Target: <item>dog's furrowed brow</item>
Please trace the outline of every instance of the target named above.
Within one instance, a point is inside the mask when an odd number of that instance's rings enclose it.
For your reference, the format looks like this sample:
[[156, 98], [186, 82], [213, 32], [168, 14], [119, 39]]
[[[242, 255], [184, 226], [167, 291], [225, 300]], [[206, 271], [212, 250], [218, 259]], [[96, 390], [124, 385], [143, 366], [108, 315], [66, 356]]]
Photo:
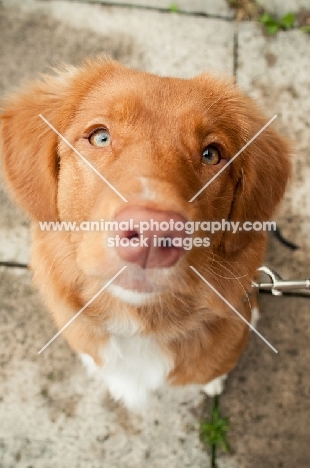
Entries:
[[131, 94], [127, 92], [117, 93], [114, 92], [110, 94], [99, 92], [94, 92], [84, 98], [84, 99], [79, 108], [79, 113], [90, 116], [88, 117], [93, 120], [97, 116], [105, 117], [107, 120], [117, 122], [121, 124], [124, 123], [129, 124], [134, 122], [138, 117], [138, 116], [146, 113], [147, 109], [142, 99], [137, 95]]
[[[122, 81], [115, 83], [101, 84], [93, 88], [82, 101], [79, 112], [87, 116], [87, 121], [92, 121], [98, 116], [102, 116], [102, 124], [109, 125], [110, 122], [124, 128], [131, 128], [131, 131], [138, 130], [145, 132], [145, 135], [157, 133], [173, 136], [180, 135], [186, 140], [192, 136], [200, 141], [209, 133], [215, 131], [210, 128], [211, 121], [219, 118], [218, 100], [213, 97], [202, 99], [201, 91], [191, 83], [156, 78], [156, 80], [150, 79], [142, 82]], [[207, 111], [211, 107], [211, 112]]]

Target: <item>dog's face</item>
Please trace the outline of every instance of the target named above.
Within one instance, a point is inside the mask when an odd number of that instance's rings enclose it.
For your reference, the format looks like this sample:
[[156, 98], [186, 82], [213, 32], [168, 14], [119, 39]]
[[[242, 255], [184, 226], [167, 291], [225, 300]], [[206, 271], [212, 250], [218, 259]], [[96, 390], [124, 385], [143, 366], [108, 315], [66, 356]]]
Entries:
[[[194, 200], [190, 202], [197, 192], [221, 170], [265, 124], [266, 120], [254, 103], [240, 92], [229, 80], [222, 80], [206, 74], [190, 80], [165, 78], [130, 70], [112, 61], [97, 61], [37, 83], [20, 94], [7, 100], [2, 117], [1, 136], [5, 176], [17, 200], [30, 214], [35, 221], [105, 221], [126, 222], [133, 218], [134, 223], [155, 221], [180, 223], [219, 220], [239, 222], [268, 220], [282, 196], [289, 173], [288, 145], [274, 130], [267, 128]], [[127, 268], [110, 288], [110, 292], [121, 300], [138, 303], [151, 294], [173, 287], [174, 292], [190, 289], [192, 278], [189, 267], [215, 255], [230, 260], [243, 259], [242, 255], [263, 239], [262, 233], [221, 232], [211, 235], [198, 229], [191, 236], [170, 226], [167, 231], [145, 231], [149, 247], [126, 247], [108, 246], [109, 238], [142, 239], [139, 229], [71, 233], [70, 237], [78, 267], [85, 275], [107, 281], [126, 264]], [[190, 237], [210, 238], [210, 247], [197, 246], [187, 250], [177, 246], [152, 248], [155, 235], [172, 239]], [[39, 118], [43, 115], [113, 187], [115, 191]]]

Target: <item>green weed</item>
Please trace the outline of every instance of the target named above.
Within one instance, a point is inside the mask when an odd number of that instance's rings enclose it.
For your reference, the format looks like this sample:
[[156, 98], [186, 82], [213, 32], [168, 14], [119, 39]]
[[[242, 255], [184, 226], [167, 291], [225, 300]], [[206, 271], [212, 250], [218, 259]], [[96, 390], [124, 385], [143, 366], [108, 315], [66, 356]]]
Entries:
[[292, 13], [288, 13], [283, 16], [279, 19], [277, 19], [269, 13], [265, 13], [257, 20], [262, 23], [264, 27], [266, 32], [268, 35], [272, 35], [276, 34], [279, 30], [288, 30], [294, 28], [295, 21], [296, 19], [294, 14]]
[[215, 396], [213, 402], [211, 417], [211, 421], [202, 421], [200, 425], [200, 436], [201, 440], [205, 445], [211, 449], [211, 459], [210, 468], [216, 468], [216, 458], [218, 449], [222, 449], [226, 453], [230, 451], [227, 436], [227, 432], [229, 431], [230, 427], [229, 419], [226, 417], [222, 417], [219, 406], [219, 396]]
[[170, 12], [174, 13], [178, 13], [180, 10], [177, 4], [172, 4], [174, 3], [170, 4], [169, 9]]

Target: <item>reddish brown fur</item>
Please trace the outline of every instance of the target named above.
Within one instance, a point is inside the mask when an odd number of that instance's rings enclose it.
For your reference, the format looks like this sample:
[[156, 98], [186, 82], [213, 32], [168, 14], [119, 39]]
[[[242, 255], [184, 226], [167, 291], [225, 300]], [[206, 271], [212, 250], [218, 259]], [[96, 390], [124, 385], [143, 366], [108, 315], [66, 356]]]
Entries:
[[[232, 158], [268, 121], [255, 104], [234, 86], [231, 81], [204, 74], [190, 80], [165, 78], [130, 70], [111, 60], [88, 61], [79, 69], [70, 69], [32, 84], [17, 94], [7, 98], [3, 106], [1, 133], [3, 167], [9, 189], [19, 203], [33, 218], [33, 248], [31, 265], [34, 272], [34, 281], [40, 288], [58, 327], [62, 327], [122, 266], [121, 262], [116, 265], [104, 247], [100, 232], [83, 233], [41, 232], [37, 220], [67, 220], [112, 219], [126, 204], [62, 142], [37, 115], [43, 114], [129, 201], [128, 205], [178, 212], [190, 220], [212, 220], [224, 218], [233, 221], [260, 221], [269, 220], [283, 194], [290, 168], [288, 143], [269, 126], [192, 204], [187, 202], [222, 166], [203, 166], [200, 159], [203, 148], [212, 143], [218, 145], [226, 161]], [[104, 291], [63, 333], [74, 350], [92, 355], [98, 364], [102, 363], [99, 351], [109, 337], [103, 327], [111, 315], [117, 313], [119, 318], [129, 315], [142, 323], [142, 334], [154, 333], [162, 348], [174, 358], [175, 365], [170, 374], [170, 382], [176, 384], [205, 383], [233, 368], [247, 340], [248, 328], [221, 299], [202, 282], [188, 266], [193, 265], [217, 290], [249, 320], [251, 307], [242, 301], [263, 258], [265, 247], [265, 236], [262, 232], [241, 232], [235, 235], [220, 232], [211, 237], [211, 248], [197, 248], [187, 252], [170, 274], [168, 290], [154, 304], [138, 307], [126, 305]], [[92, 148], [82, 136], [93, 121], [107, 125], [113, 137], [113, 146], [104, 149]], [[157, 199], [151, 201], [138, 199], [141, 188], [137, 176], [148, 177]], [[149, 283], [162, 281], [154, 274]]]

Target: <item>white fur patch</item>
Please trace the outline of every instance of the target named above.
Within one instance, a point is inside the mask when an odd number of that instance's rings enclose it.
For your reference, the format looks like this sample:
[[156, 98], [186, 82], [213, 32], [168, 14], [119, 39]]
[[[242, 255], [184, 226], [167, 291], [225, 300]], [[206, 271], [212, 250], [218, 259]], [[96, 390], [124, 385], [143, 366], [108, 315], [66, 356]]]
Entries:
[[107, 289], [114, 297], [124, 302], [132, 305], [139, 306], [147, 303], [155, 297], [157, 293], [151, 293], [141, 292], [130, 290], [125, 289], [117, 285], [111, 284]]
[[222, 393], [224, 389], [224, 383], [227, 378], [227, 375], [223, 375], [221, 376], [216, 378], [207, 384], [203, 387], [203, 390], [208, 396], [213, 397]]
[[156, 195], [149, 187], [149, 182], [147, 178], [143, 177], [139, 177], [140, 182], [141, 180], [142, 189], [140, 197], [145, 200], [156, 200]]
[[87, 370], [87, 372], [90, 376], [94, 376], [98, 372], [99, 368], [96, 364], [93, 358], [89, 355], [85, 353], [80, 353], [79, 356], [81, 360], [81, 361]]
[[94, 368], [97, 376], [105, 383], [114, 399], [122, 402], [130, 409], [140, 409], [144, 407], [147, 401], [149, 393], [163, 385], [168, 374], [172, 366], [172, 361], [169, 356], [165, 355], [153, 337], [147, 336], [120, 336], [115, 335], [110, 337], [109, 341], [102, 351], [102, 356], [105, 364], [102, 368], [97, 367], [90, 356], [81, 355], [82, 361], [93, 375]]
[[251, 311], [251, 324], [255, 329], [256, 327], [260, 317], [259, 309], [257, 307], [253, 307]]

